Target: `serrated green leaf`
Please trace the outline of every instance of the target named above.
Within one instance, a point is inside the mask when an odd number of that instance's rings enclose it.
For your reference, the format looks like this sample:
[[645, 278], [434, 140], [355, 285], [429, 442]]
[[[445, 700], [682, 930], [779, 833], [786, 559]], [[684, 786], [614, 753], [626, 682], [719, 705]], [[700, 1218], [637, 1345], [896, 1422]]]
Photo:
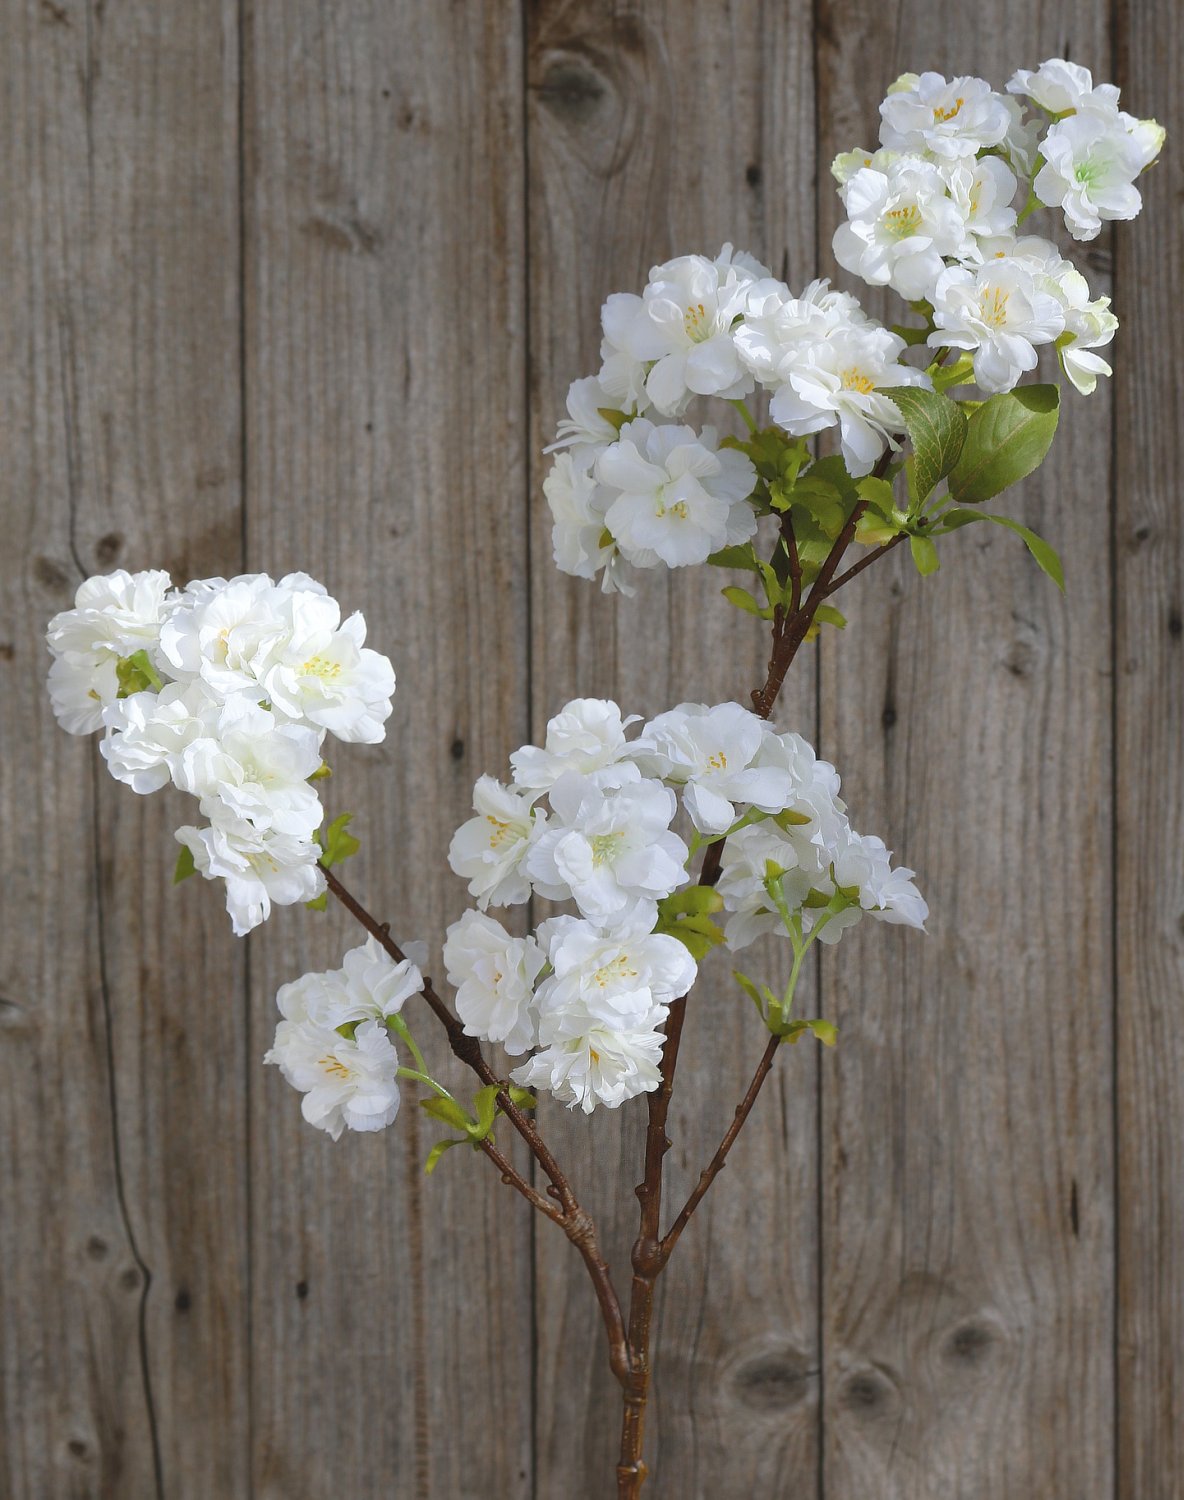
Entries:
[[192, 851], [187, 845], [182, 845], [180, 849], [174, 869], [172, 880], [173, 886], [178, 884], [196, 873], [196, 867]]
[[1027, 476], [1038, 466], [1048, 452], [1056, 431], [1059, 413], [1059, 388], [1051, 384], [1036, 384], [992, 396], [971, 414], [960, 458], [948, 477], [950, 495], [958, 505], [980, 504]]
[[958, 462], [967, 436], [967, 421], [956, 402], [937, 392], [917, 387], [902, 386], [882, 389], [881, 393], [889, 397], [900, 412], [913, 448], [913, 465], [912, 484], [917, 504], [921, 503]]
[[1003, 526], [1019, 536], [1038, 565], [1056, 584], [1061, 591], [1065, 590], [1063, 566], [1055, 548], [1033, 531], [1011, 517], [958, 508], [953, 508], [943, 514], [941, 520], [943, 530], [952, 531], [977, 521], [986, 521]]
[[911, 536], [909, 542], [912, 559], [919, 573], [923, 576], [927, 576], [937, 571], [940, 565], [937, 549], [931, 538], [922, 536]]
[[350, 811], [341, 814], [315, 836], [322, 849], [320, 864], [327, 868], [339, 863], [356, 853], [360, 847], [360, 841], [346, 830], [354, 815]]
[[760, 562], [751, 543], [725, 547], [707, 557], [708, 564], [718, 567], [758, 572], [760, 568]]

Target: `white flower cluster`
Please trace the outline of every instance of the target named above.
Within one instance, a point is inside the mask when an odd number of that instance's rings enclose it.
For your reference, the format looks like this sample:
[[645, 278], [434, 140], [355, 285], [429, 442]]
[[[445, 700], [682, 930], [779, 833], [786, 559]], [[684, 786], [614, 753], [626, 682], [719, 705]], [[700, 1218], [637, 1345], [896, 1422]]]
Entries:
[[[1056, 343], [1067, 377], [1086, 394], [1111, 367], [1093, 351], [1111, 341], [1118, 325], [1106, 297], [1092, 298], [1086, 279], [1049, 240], [1016, 236], [1024, 217], [1041, 205], [1061, 211], [1070, 234], [1079, 241], [1095, 238], [1105, 220], [1132, 219], [1142, 206], [1135, 179], [1156, 159], [1165, 137], [1162, 127], [1119, 110], [1117, 87], [1094, 84], [1088, 69], [1053, 58], [1034, 71], [1019, 70], [1000, 95], [982, 78], [907, 74], [898, 79], [881, 105], [880, 149], [844, 152], [833, 165], [847, 217], [833, 238], [838, 263], [874, 286], [889, 286], [910, 302], [931, 305], [934, 326], [929, 345], [971, 352], [975, 380], [985, 392], [1009, 391], [1037, 363], [1036, 347]], [[1027, 99], [1038, 113], [1029, 117], [1019, 99]]]
[[373, 743], [382, 740], [396, 681], [389, 659], [364, 646], [366, 624], [359, 613], [342, 620], [340, 606], [319, 583], [300, 573], [275, 581], [263, 574], [197, 580], [179, 591], [163, 571], [130, 574], [122, 570], [83, 582], [72, 609], [56, 615], [48, 627], [51, 701], [60, 724], [73, 734], [105, 731], [100, 749], [113, 776], [143, 794], [171, 783], [197, 798], [205, 825], [181, 827], [175, 835], [205, 879], [223, 878], [234, 932], [243, 935], [268, 917], [272, 903], [283, 905], [316, 898], [324, 886], [314, 836], [324, 813], [312, 779], [322, 767], [321, 747], [327, 733], [345, 741]]
[[303, 1094], [302, 1109], [305, 1120], [338, 1139], [345, 1127], [356, 1131], [377, 1131], [392, 1123], [399, 1109], [398, 1056], [387, 1022], [401, 1011], [407, 999], [425, 988], [420, 968], [408, 959], [396, 965], [374, 938], [345, 954], [340, 970], [307, 974], [278, 990], [277, 1003], [283, 1019], [278, 1024], [273, 1045], [263, 1060], [278, 1065], [287, 1081]]
[[[632, 724], [610, 700], [576, 699], [549, 722], [543, 746], [524, 746], [511, 756], [512, 782], [483, 777], [475, 786], [474, 815], [454, 835], [448, 858], [478, 903], [449, 929], [443, 956], [466, 1033], [504, 1046], [512, 1056], [539, 1049], [511, 1075], [524, 1086], [544, 1086], [569, 1105], [591, 1112], [598, 1101], [611, 1107], [658, 1086], [663, 1024], [671, 1001], [689, 990], [697, 964], [672, 927], [663, 932], [658, 903], [690, 882], [691, 848], [672, 828], [681, 802], [698, 842], [728, 834], [719, 893], [725, 903], [728, 945], [741, 948], [780, 920], [768, 884], [775, 879], [808, 932], [818, 911], [840, 897], [841, 913], [830, 912], [828, 938], [866, 913], [921, 927], [928, 912], [907, 871], [892, 869], [882, 842], [854, 834], [847, 821], [835, 772], [797, 734], [780, 734], [740, 704], [684, 704], [626, 735]], [[529, 938], [514, 937], [485, 909], [525, 902], [532, 892], [549, 900], [573, 902], [579, 914], [548, 918]]]
[[601, 371], [572, 385], [553, 449], [560, 449], [543, 484], [552, 512], [555, 559], [562, 571], [590, 579], [601, 573], [604, 591], [632, 592], [630, 569], [699, 564], [721, 548], [752, 539], [758, 522], [751, 501], [757, 472], [746, 454], [720, 445], [714, 427], [697, 430], [678, 421], [695, 396], [740, 400], [760, 386], [772, 391], [771, 416], [794, 437], [838, 427], [850, 472], [865, 475], [904, 426], [893, 403], [879, 392], [884, 386], [930, 383], [925, 373], [899, 363], [905, 343], [865, 315], [854, 298], [817, 281], [797, 297], [762, 265], [726, 244], [717, 257], [683, 256], [652, 269], [643, 295], [612, 294], [603, 306]]

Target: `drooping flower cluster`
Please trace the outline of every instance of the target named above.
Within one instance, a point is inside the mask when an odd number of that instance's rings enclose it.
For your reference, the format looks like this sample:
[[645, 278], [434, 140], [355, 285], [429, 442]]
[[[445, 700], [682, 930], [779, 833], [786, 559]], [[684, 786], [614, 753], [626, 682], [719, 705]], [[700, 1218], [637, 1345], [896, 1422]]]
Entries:
[[1110, 367], [1094, 350], [1110, 342], [1118, 325], [1106, 297], [1093, 298], [1083, 274], [1049, 240], [1017, 234], [1023, 220], [1040, 206], [1060, 211], [1074, 240], [1093, 240], [1105, 221], [1132, 219], [1142, 206], [1136, 180], [1157, 158], [1165, 133], [1155, 121], [1137, 119], [1118, 108], [1118, 88], [1094, 84], [1088, 68], [1053, 58], [1036, 70], [1019, 70], [1001, 95], [980, 78], [906, 74], [896, 81], [881, 105], [880, 148], [842, 153], [832, 167], [848, 217], [833, 237], [837, 262], [872, 285], [888, 285], [909, 301], [932, 309], [931, 347], [965, 350], [972, 355], [974, 380], [986, 392], [1009, 391], [1037, 362], [1037, 347], [1056, 343], [1067, 377], [1085, 394]]
[[278, 1065], [287, 1081], [303, 1094], [302, 1109], [305, 1120], [338, 1139], [345, 1127], [356, 1131], [378, 1131], [393, 1122], [400, 1105], [398, 1053], [391, 1038], [391, 1019], [400, 1013], [407, 999], [425, 988], [420, 968], [409, 960], [396, 964], [372, 937], [367, 943], [346, 953], [340, 970], [308, 974], [280, 988], [276, 998], [281, 1015], [273, 1045], [263, 1060]]
[[[728, 834], [720, 883], [729, 945], [739, 949], [782, 920], [782, 905], [807, 934], [824, 909], [833, 937], [864, 913], [921, 927], [927, 911], [906, 870], [893, 870], [882, 842], [855, 835], [847, 822], [836, 773], [796, 734], [781, 734], [739, 704], [681, 705], [626, 735], [638, 718], [624, 718], [615, 702], [578, 698], [549, 722], [543, 746], [523, 746], [510, 757], [513, 778], [507, 785], [483, 776], [475, 788], [474, 815], [454, 835], [449, 860], [479, 905], [450, 927], [443, 957], [467, 1033], [502, 1045], [513, 1056], [537, 1049], [512, 1075], [520, 1084], [548, 1088], [564, 1102], [590, 1113], [598, 1101], [611, 1107], [658, 1086], [663, 1024], [670, 1004], [691, 987], [698, 968], [667, 901], [689, 883], [693, 848]], [[532, 895], [574, 903], [577, 914], [548, 918], [531, 937], [512, 936], [486, 909], [523, 903]], [[680, 803], [692, 831], [691, 845], [673, 829]]]
[[365, 646], [365, 623], [359, 613], [342, 620], [340, 607], [317, 582], [300, 573], [275, 581], [263, 574], [199, 580], [176, 590], [166, 572], [119, 572], [87, 580], [78, 590], [74, 608], [55, 616], [48, 627], [51, 702], [60, 724], [73, 734], [103, 731], [101, 750], [112, 776], [142, 794], [173, 784], [196, 798], [205, 823], [178, 828], [176, 836], [203, 877], [225, 879], [227, 907], [236, 933], [243, 935], [268, 917], [272, 905], [315, 899], [323, 887], [315, 838], [324, 813], [315, 785], [327, 733], [343, 741], [374, 743], [383, 739], [396, 679], [389, 660]]

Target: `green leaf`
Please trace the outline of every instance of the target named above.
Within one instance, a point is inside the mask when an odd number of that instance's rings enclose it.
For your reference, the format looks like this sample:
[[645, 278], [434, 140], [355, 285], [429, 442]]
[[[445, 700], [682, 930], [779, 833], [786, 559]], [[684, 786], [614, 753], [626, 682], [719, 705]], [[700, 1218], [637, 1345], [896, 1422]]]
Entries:
[[[941, 393], [958, 386], [973, 383], [973, 356], [963, 351], [950, 363], [937, 367], [929, 367], [935, 392]], [[965, 409], [966, 402], [958, 402]]]
[[764, 1003], [756, 984], [748, 976], [737, 970], [733, 970], [733, 977], [747, 996], [752, 1000], [763, 1021], [765, 1017]]
[[888, 396], [900, 412], [913, 448], [913, 489], [917, 505], [921, 503], [957, 464], [967, 436], [967, 421], [956, 402], [941, 394], [917, 387], [902, 386], [883, 389], [881, 393]]
[[774, 814], [772, 819], [778, 826], [787, 831], [792, 827], [808, 825], [813, 821], [811, 816], [792, 809], [784, 809], [780, 813]]
[[320, 864], [327, 868], [339, 863], [356, 853], [360, 847], [360, 841], [346, 830], [354, 815], [350, 812], [345, 812], [332, 821], [326, 828], [315, 835], [322, 849]]
[[182, 845], [179, 852], [175, 866], [172, 881], [173, 886], [178, 884], [196, 873], [196, 867], [192, 851], [187, 845]]
[[725, 935], [709, 915], [722, 909], [724, 900], [712, 887], [697, 885], [674, 893], [660, 902], [656, 931], [676, 938], [686, 946], [696, 960], [701, 961], [713, 948], [722, 945]]
[[145, 649], [140, 649], [125, 658], [120, 659], [115, 666], [118, 685], [117, 697], [121, 699], [138, 692], [151, 690], [159, 692], [163, 685], [162, 681]]
[[708, 564], [724, 568], [739, 569], [755, 572], [759, 571], [760, 564], [752, 544], [747, 544], [724, 547], [707, 558]]
[[452, 1147], [467, 1144], [467, 1138], [446, 1138], [439, 1141], [432, 1147], [425, 1164], [425, 1174], [430, 1175], [435, 1169], [444, 1153]]
[[714, 887], [697, 884], [677, 891], [658, 902], [659, 921], [684, 915], [703, 915], [716, 913], [724, 908], [724, 899]]
[[820, 1042], [827, 1046], [832, 1047], [837, 1043], [838, 1029], [833, 1023], [820, 1019], [806, 1021], [806, 1026]]
[[980, 504], [1033, 472], [1047, 454], [1056, 430], [1059, 413], [1059, 391], [1057, 385], [1039, 384], [992, 396], [971, 414], [961, 455], [949, 476], [950, 495], [958, 505]]
[[326, 763], [322, 761], [317, 770], [313, 772], [309, 778], [309, 782], [315, 782], [326, 779], [331, 778], [333, 774], [331, 767]]
[[511, 1084], [508, 1089], [508, 1094], [512, 1103], [520, 1109], [532, 1110], [537, 1107], [537, 1098], [530, 1090]]
[[325, 911], [327, 908], [327, 891], [323, 891], [317, 896], [304, 903], [305, 907], [310, 910]]
[[489, 1084], [480, 1089], [474, 1097], [474, 1107], [476, 1114], [476, 1125], [465, 1126], [472, 1140], [477, 1141], [484, 1139], [490, 1134], [496, 1117], [497, 1109], [496, 1097], [501, 1087], [497, 1084]]
[[937, 549], [934, 543], [929, 537], [919, 536], [911, 536], [909, 540], [912, 559], [919, 573], [923, 576], [927, 576], [937, 571], [940, 565]]
[[836, 608], [827, 604], [820, 604], [815, 611], [814, 624], [829, 624], [836, 628], [841, 629], [845, 628], [847, 621], [846, 617]]
[[721, 591], [724, 597], [735, 606], [745, 612], [760, 618], [769, 618], [769, 611], [763, 608], [749, 592], [737, 586], [728, 586]]
[[419, 1100], [420, 1108], [430, 1116], [453, 1128], [459, 1129], [467, 1133], [473, 1128], [473, 1121], [463, 1108], [454, 1100], [435, 1095]]
[[597, 409], [599, 415], [619, 433], [622, 427], [633, 419], [630, 415], [619, 410], [605, 407]]
[[952, 531], [977, 521], [986, 521], [1003, 526], [1021, 537], [1030, 553], [1039, 566], [1054, 582], [1063, 593], [1065, 588], [1063, 567], [1056, 549], [1037, 534], [1011, 517], [958, 508], [952, 508], [941, 516], [942, 530]]

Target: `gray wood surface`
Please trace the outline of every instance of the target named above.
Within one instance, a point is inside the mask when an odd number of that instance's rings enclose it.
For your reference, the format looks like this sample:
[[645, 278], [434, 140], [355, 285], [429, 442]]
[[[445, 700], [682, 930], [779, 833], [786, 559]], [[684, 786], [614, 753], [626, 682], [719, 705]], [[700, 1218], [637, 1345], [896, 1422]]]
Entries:
[[[874, 138], [876, 101], [897, 71], [929, 66], [996, 77], [1055, 53], [1086, 61], [1171, 132], [1140, 221], [1081, 249], [1092, 282], [1112, 285], [1121, 327], [1112, 390], [1066, 401], [1054, 459], [1009, 505], [1061, 548], [1070, 585], [1063, 601], [1008, 535], [961, 532], [924, 584], [898, 556], [852, 588], [847, 632], [801, 658], [779, 720], [812, 736], [841, 769], [853, 817], [915, 865], [933, 910], [929, 938], [884, 928], [846, 938], [816, 986], [842, 1044], [790, 1051], [662, 1284], [651, 1444], [655, 1496], [801, 1500], [1184, 1500], [1184, 895], [1180, 315], [1184, 25], [1169, 0], [931, 6], [919, 0], [528, 0], [188, 0], [1, 0], [0, 305], [0, 690], [0, 1448], [0, 1500], [320, 1500], [330, 1496], [542, 1500], [608, 1496], [619, 1412], [592, 1297], [570, 1247], [463, 1152], [422, 1178], [431, 1132], [409, 1109], [389, 1136], [332, 1142], [306, 1128], [283, 1080], [262, 1066], [278, 985], [356, 940], [338, 913], [282, 912], [248, 944], [232, 939], [214, 887], [169, 888], [178, 805], [113, 786], [88, 746], [57, 731], [45, 701], [42, 626], [87, 572], [164, 565], [180, 576], [307, 567], [367, 620], [401, 676], [387, 743], [341, 749], [326, 800], [373, 827], [351, 881], [402, 937], [438, 938], [465, 900], [442, 855], [476, 779], [576, 693], [613, 694], [628, 712], [745, 695], [765, 656], [758, 628], [714, 599], [718, 578], [653, 574], [633, 601], [609, 600], [552, 568], [540, 455], [572, 379], [595, 368], [599, 302], [671, 253], [736, 241], [797, 284], [830, 267], [833, 151]], [[676, 1208], [729, 1119], [762, 1040], [720, 963], [691, 1008], [672, 1123], [668, 1202]], [[574, 1122], [553, 1106], [542, 1117], [625, 1278], [644, 1110]]]

